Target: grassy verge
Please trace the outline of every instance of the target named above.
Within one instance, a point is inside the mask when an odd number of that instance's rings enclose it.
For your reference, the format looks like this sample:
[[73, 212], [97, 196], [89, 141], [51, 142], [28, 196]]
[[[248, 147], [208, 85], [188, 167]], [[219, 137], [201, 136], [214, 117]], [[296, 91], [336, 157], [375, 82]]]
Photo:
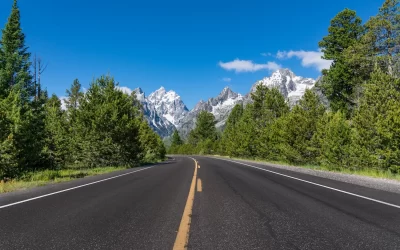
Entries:
[[84, 169], [73, 169], [51, 170], [47, 170], [29, 173], [17, 179], [11, 180], [6, 182], [2, 181], [0, 183], [0, 193], [12, 192], [12, 191], [46, 185], [48, 184], [69, 181], [74, 179], [103, 174], [111, 172], [120, 170], [127, 169], [126, 167], [98, 167], [100, 168]]
[[256, 163], [281, 165], [291, 167], [299, 167], [311, 169], [316, 170], [328, 171], [332, 172], [350, 174], [370, 177], [384, 179], [388, 179], [400, 181], [400, 175], [398, 174], [394, 174], [389, 171], [381, 171], [373, 169], [366, 169], [354, 170], [345, 168], [333, 169], [328, 167], [322, 166], [312, 165], [308, 164], [304, 165], [296, 165], [296, 166], [286, 163], [288, 162], [274, 161], [268, 161], [256, 159], [252, 159], [240, 158], [233, 157], [231, 158], [226, 156], [214, 155], [215, 156], [229, 159], [238, 160], [243, 160]]

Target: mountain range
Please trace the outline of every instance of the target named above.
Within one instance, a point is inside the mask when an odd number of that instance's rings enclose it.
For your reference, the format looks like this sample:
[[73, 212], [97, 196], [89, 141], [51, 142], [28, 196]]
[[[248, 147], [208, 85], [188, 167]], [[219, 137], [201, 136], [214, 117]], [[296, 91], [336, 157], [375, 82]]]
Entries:
[[229, 87], [225, 87], [217, 97], [211, 98], [206, 101], [200, 100], [191, 111], [188, 109], [178, 94], [174, 90], [167, 91], [163, 86], [148, 96], [139, 88], [134, 90], [138, 100], [143, 104], [143, 112], [145, 117], [154, 131], [164, 138], [170, 136], [176, 128], [185, 139], [188, 134], [195, 126], [196, 118], [199, 113], [204, 110], [210, 112], [215, 116], [217, 123], [216, 125], [219, 130], [223, 128], [231, 111], [236, 104], [244, 103], [245, 104], [251, 102], [251, 93], [256, 90], [257, 85], [261, 84], [270, 87], [278, 88], [283, 95], [288, 101], [290, 105], [295, 105], [301, 98], [307, 89], [313, 89], [317, 80], [310, 78], [304, 78], [296, 75], [288, 69], [279, 69], [270, 76], [258, 81], [251, 86], [249, 93], [243, 95], [233, 92]]

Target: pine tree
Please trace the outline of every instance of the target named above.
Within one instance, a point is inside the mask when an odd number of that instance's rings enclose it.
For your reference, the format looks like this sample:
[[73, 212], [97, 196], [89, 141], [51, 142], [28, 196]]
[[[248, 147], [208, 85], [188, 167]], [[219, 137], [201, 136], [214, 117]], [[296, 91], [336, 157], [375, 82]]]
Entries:
[[225, 154], [226, 154], [230, 156], [238, 156], [237, 149], [237, 145], [241, 143], [238, 139], [237, 135], [238, 131], [238, 124], [243, 114], [244, 109], [242, 104], [237, 104], [233, 109], [230, 114], [226, 123], [225, 129], [224, 129], [221, 140], [220, 149], [224, 155]]
[[81, 128], [82, 124], [77, 123], [78, 116], [79, 112], [79, 104], [84, 96], [81, 85], [78, 79], [75, 79], [71, 85], [70, 89], [66, 89], [66, 98], [64, 99], [66, 112], [66, 117], [68, 124], [67, 129], [69, 134], [68, 141], [70, 156], [68, 163], [81, 162], [82, 160], [80, 157], [84, 142], [80, 136], [80, 131], [85, 128]]
[[183, 142], [177, 130], [175, 130], [172, 137], [172, 141], [171, 145], [174, 146], [180, 146], [184, 143]]
[[240, 143], [234, 145], [235, 149], [235, 154], [240, 157], [246, 157], [244, 158], [250, 157], [252, 158], [256, 156], [257, 149], [257, 145], [256, 140], [259, 135], [256, 132], [256, 123], [253, 116], [254, 112], [254, 108], [253, 104], [249, 104], [243, 109], [243, 114], [240, 119], [237, 125], [235, 130], [236, 134], [236, 141]]
[[46, 102], [45, 107], [46, 114], [45, 125], [46, 139], [44, 151], [50, 162], [50, 166], [59, 167], [64, 167], [70, 160], [69, 142], [70, 142], [67, 127], [67, 121], [65, 112], [61, 108], [61, 101], [56, 95], [52, 95], [52, 97]]
[[[282, 156], [287, 160], [294, 163], [303, 163], [315, 161], [316, 153], [313, 147], [312, 139], [317, 130], [317, 123], [323, 115], [325, 111], [325, 108], [320, 101], [317, 95], [310, 90], [306, 90], [305, 94], [299, 102], [285, 118], [285, 123], [277, 127], [274, 127], [274, 131], [281, 129], [285, 132], [278, 132], [279, 136], [285, 141], [285, 147], [281, 142], [280, 147]], [[271, 146], [275, 148], [275, 145]]]
[[336, 169], [345, 168], [349, 168], [350, 151], [351, 143], [351, 128], [346, 119], [344, 115], [339, 111], [333, 114], [328, 112], [321, 120], [318, 125], [317, 133], [315, 134], [314, 141], [319, 147], [319, 152], [320, 154], [318, 158], [320, 164]]
[[171, 144], [169, 148], [169, 152], [172, 153], [178, 153], [180, 149], [180, 148], [183, 144], [183, 142], [177, 130], [175, 130], [172, 136]]
[[257, 125], [257, 129], [260, 130], [266, 127], [270, 123], [274, 120], [284, 115], [289, 112], [289, 107], [283, 95], [280, 93], [278, 88], [269, 88], [261, 84], [258, 84], [255, 92], [250, 95], [253, 101], [253, 106], [252, 110], [253, 116]]
[[359, 168], [374, 168], [382, 170], [390, 170], [396, 173], [400, 172], [400, 107], [400, 80], [384, 73], [379, 69], [373, 73], [371, 79], [365, 87], [364, 93], [361, 99], [360, 106], [356, 113], [353, 121], [354, 131], [352, 151], [353, 165]]
[[17, 176], [21, 171], [19, 159], [19, 155], [20, 153], [15, 136], [16, 133], [18, 133], [21, 126], [20, 111], [20, 96], [18, 92], [14, 93], [14, 91], [12, 91], [7, 98], [0, 101], [0, 127], [1, 125], [0, 134], [1, 138], [0, 151], [0, 178], [12, 178]]
[[29, 72], [30, 64], [30, 53], [26, 52], [28, 48], [25, 45], [25, 36], [22, 31], [20, 21], [20, 12], [17, 4], [17, 0], [14, 0], [11, 14], [5, 27], [2, 31], [2, 38], [0, 44], [0, 98], [6, 98], [10, 92], [12, 87], [16, 87], [20, 89], [20, 93], [25, 101], [32, 96], [34, 91], [31, 80], [32, 78]]
[[197, 147], [198, 153], [210, 153], [212, 150], [212, 146], [217, 138], [217, 131], [215, 125], [216, 123], [214, 115], [206, 111], [202, 111], [198, 114], [195, 128], [190, 132], [188, 140], [193, 147]]
[[363, 27], [361, 24], [361, 19], [357, 16], [355, 11], [346, 9], [339, 13], [331, 20], [331, 24], [328, 30], [329, 34], [323, 38], [319, 45], [323, 53], [323, 59], [332, 60], [332, 64], [329, 70], [323, 70], [323, 78], [321, 79], [320, 86], [330, 102], [331, 108], [333, 111], [341, 110], [350, 116], [355, 104], [355, 93], [358, 89], [358, 85], [361, 84], [355, 74], [355, 70], [346, 62], [344, 54], [345, 50], [357, 43], [363, 32]]
[[328, 30], [329, 34], [322, 39], [319, 43], [320, 48], [323, 53], [323, 59], [329, 60], [333, 60], [334, 63], [340, 61], [343, 57], [343, 53], [346, 48], [357, 42], [362, 31], [362, 25], [361, 27], [362, 20], [357, 16], [355, 11], [349, 9], [345, 9], [337, 14], [331, 21]]
[[399, 76], [400, 72], [397, 67], [400, 59], [400, 46], [399, 48], [400, 41], [400, 0], [385, 0], [385, 1], [379, 11], [378, 15], [370, 19], [367, 24], [369, 30], [367, 35], [374, 37], [375, 42], [374, 44], [374, 48], [377, 53], [378, 60], [383, 67], [384, 71], [393, 76]]
[[141, 119], [137, 116], [138, 112], [132, 104], [132, 97], [125, 94], [118, 90], [114, 79], [108, 76], [103, 76], [93, 82], [80, 101], [73, 130], [76, 131], [76, 147], [74, 150], [74, 162], [87, 167], [96, 166], [114, 166], [118, 165], [135, 166], [140, 161], [141, 153], [140, 135], [139, 135]]
[[81, 85], [78, 79], [75, 79], [72, 84], [70, 88], [66, 90], [67, 96], [67, 97], [65, 101], [67, 111], [68, 109], [71, 113], [79, 107], [79, 102], [83, 95], [83, 93], [81, 89]]
[[2, 162], [8, 162], [12, 161], [11, 165], [15, 166], [12, 175], [16, 176], [26, 171], [48, 168], [48, 163], [46, 158], [43, 153], [45, 139], [44, 126], [44, 108], [45, 96], [33, 99], [35, 91], [29, 69], [30, 65], [30, 56], [25, 45], [25, 37], [22, 31], [20, 23], [20, 13], [17, 5], [17, 1], [14, 1], [11, 14], [5, 27], [2, 31], [2, 38], [0, 44], [0, 97], [5, 108], [3, 116], [9, 125], [6, 129], [8, 136], [2, 138], [3, 153], [0, 156]]
[[156, 162], [165, 158], [165, 151], [166, 151], [163, 143], [160, 137], [152, 130], [151, 129], [146, 120], [143, 119], [141, 123], [140, 130], [140, 142], [143, 154], [141, 161], [144, 163], [151, 163]]
[[254, 101], [253, 112], [253, 117], [255, 124], [255, 129], [252, 133], [256, 134], [255, 147], [257, 156], [267, 158], [270, 152], [272, 146], [270, 142], [270, 127], [276, 120], [285, 115], [289, 112], [289, 107], [284, 97], [280, 92], [278, 88], [270, 88], [260, 85], [256, 88], [256, 92], [252, 96]]

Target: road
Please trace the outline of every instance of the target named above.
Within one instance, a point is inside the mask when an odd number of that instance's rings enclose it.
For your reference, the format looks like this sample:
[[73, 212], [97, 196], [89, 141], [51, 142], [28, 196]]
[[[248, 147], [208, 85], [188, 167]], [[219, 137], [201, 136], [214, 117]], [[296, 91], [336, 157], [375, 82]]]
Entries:
[[188, 157], [176, 157], [163, 164], [81, 179], [70, 182], [2, 195], [0, 195], [0, 249], [179, 249], [185, 247], [189, 249], [400, 249], [400, 195], [282, 169], [278, 169], [256, 164], [246, 164], [213, 158], [194, 156], [194, 160]]

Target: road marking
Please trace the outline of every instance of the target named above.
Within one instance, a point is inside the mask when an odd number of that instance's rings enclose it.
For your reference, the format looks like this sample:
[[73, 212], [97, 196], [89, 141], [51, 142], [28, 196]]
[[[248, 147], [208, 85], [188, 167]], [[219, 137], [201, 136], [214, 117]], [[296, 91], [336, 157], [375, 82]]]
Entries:
[[189, 238], [190, 225], [191, 221], [191, 217], [194, 199], [197, 174], [197, 162], [195, 159], [191, 158], [195, 163], [195, 168], [187, 200], [182, 217], [174, 245], [173, 250], [178, 250], [187, 249], [187, 245]]
[[197, 181], [197, 192], [202, 192], [202, 182], [200, 178], [198, 178]]
[[294, 177], [269, 170], [251, 165], [240, 162], [224, 159], [212, 157], [211, 158], [232, 162], [257, 169], [261, 170], [278, 175], [293, 179], [310, 184], [328, 189], [335, 191], [353, 196], [364, 199], [368, 200], [385, 205], [400, 209], [400, 206], [390, 203], [375, 199], [360, 195], [342, 190], [334, 188], [320, 184], [313, 182]]
[[153, 166], [149, 167], [147, 167], [142, 169], [127, 173], [111, 177], [97, 181], [85, 184], [70, 188], [47, 194], [35, 197], [20, 201], [5, 205], [1, 206], [0, 205], [0, 209], [20, 204], [46, 197], [61, 193], [73, 190], [87, 186], [95, 184], [109, 180], [121, 177], [127, 175], [135, 173], [152, 168]]

